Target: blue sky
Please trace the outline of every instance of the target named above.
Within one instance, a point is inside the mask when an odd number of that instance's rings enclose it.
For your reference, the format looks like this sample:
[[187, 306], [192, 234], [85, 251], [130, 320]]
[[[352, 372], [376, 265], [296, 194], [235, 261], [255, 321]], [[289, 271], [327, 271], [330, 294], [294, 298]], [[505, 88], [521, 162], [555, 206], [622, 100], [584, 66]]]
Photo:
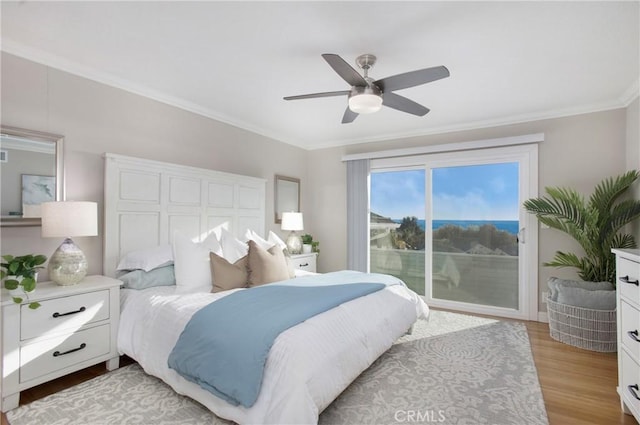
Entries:
[[[519, 201], [518, 196], [518, 163], [513, 163], [438, 168], [433, 170], [433, 220], [518, 220]], [[407, 216], [415, 216], [421, 219], [425, 219], [425, 170], [409, 170], [395, 172], [371, 173], [371, 211], [384, 216], [397, 219]]]

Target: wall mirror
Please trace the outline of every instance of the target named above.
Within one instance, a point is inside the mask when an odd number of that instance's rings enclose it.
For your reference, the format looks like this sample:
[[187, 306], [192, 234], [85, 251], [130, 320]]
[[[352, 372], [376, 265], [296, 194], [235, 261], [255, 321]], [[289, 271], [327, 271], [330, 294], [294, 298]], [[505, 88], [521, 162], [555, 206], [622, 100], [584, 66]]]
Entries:
[[64, 199], [63, 137], [59, 135], [6, 126], [0, 126], [0, 179], [1, 185], [0, 214], [0, 226], [4, 227], [13, 226], [37, 226], [41, 225], [40, 212], [40, 203], [48, 201], [59, 201]]
[[275, 175], [275, 189], [274, 187], [275, 198], [274, 204], [275, 208], [275, 223], [280, 224], [283, 212], [300, 212], [300, 179], [296, 178], [279, 175]]

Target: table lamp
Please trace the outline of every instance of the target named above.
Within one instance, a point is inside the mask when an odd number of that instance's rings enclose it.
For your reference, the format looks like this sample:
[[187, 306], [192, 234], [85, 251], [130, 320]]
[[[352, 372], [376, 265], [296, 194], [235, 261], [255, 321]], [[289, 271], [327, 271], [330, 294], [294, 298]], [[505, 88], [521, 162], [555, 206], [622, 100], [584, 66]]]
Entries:
[[61, 202], [46, 202], [41, 204], [42, 237], [64, 237], [65, 239], [49, 259], [48, 268], [49, 278], [59, 285], [73, 285], [81, 281], [86, 275], [88, 266], [86, 257], [79, 247], [74, 242], [70, 237], [97, 236], [97, 203], [93, 202], [69, 201]]
[[282, 212], [281, 229], [283, 230], [287, 230], [291, 231], [286, 241], [287, 248], [290, 254], [300, 254], [302, 251], [302, 237], [295, 232], [298, 231], [303, 230], [303, 214], [299, 212]]

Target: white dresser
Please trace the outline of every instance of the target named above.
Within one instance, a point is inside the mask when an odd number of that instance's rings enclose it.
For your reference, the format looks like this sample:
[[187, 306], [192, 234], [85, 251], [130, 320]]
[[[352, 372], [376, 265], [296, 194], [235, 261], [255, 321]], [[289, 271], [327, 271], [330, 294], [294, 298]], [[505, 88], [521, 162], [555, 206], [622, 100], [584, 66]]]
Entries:
[[615, 249], [611, 250], [616, 254], [616, 266], [618, 341], [618, 392], [620, 396], [621, 406], [625, 413], [631, 414], [640, 422], [640, 289], [640, 249]]
[[297, 254], [290, 257], [294, 268], [315, 273], [317, 272], [317, 253], [313, 252], [311, 253]]
[[[80, 283], [70, 286], [60, 286], [50, 282], [38, 283], [36, 290], [23, 304], [15, 304], [6, 290], [2, 288], [2, 396], [1, 410], [5, 412], [18, 406], [20, 391], [103, 361], [107, 361], [107, 369], [112, 370], [118, 368], [119, 360], [116, 344], [119, 315], [119, 288], [122, 281], [102, 276], [87, 276]], [[36, 309], [30, 309], [27, 303], [36, 301], [42, 305]]]

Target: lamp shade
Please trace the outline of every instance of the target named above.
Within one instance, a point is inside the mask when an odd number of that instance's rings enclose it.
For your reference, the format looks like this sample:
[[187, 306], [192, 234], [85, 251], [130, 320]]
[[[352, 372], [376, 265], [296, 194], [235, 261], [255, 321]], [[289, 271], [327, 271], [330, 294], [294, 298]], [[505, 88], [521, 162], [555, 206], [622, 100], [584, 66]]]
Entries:
[[42, 225], [41, 229], [42, 237], [68, 237], [97, 236], [98, 232], [97, 225], [97, 202], [71, 201], [64, 201], [62, 202], [46, 202], [41, 204]]
[[370, 94], [364, 93], [365, 94], [360, 94], [350, 97], [348, 101], [349, 109], [354, 112], [360, 114], [365, 114], [377, 112], [381, 109], [383, 99], [379, 96], [374, 94]]
[[304, 226], [303, 225], [303, 214], [299, 212], [283, 212], [282, 215], [281, 229], [284, 230], [296, 231], [303, 230]]

